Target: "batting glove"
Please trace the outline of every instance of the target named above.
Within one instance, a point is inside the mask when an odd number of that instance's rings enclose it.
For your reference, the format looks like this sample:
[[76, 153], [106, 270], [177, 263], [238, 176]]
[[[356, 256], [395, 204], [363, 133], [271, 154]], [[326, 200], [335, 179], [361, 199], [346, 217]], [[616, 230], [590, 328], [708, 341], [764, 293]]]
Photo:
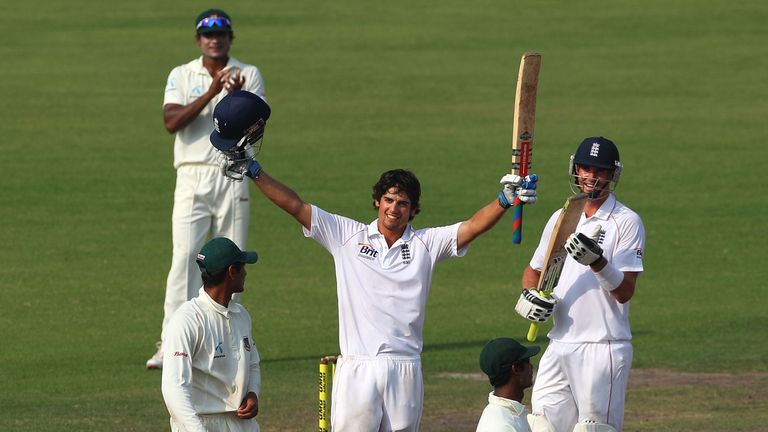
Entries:
[[244, 174], [249, 177], [249, 178], [254, 179], [258, 178], [259, 175], [262, 170], [262, 168], [260, 164], [254, 158], [249, 164]]
[[543, 296], [539, 291], [531, 289], [523, 289], [519, 299], [515, 307], [516, 312], [524, 318], [531, 321], [541, 323], [546, 322], [548, 318], [552, 315], [554, 307], [557, 302], [557, 298]]
[[598, 242], [601, 232], [601, 225], [597, 225], [594, 230], [591, 237], [589, 237], [582, 233], [575, 233], [570, 235], [566, 242], [564, 247], [572, 258], [579, 263], [583, 265], [592, 265], [602, 257], [603, 251]]
[[537, 193], [536, 188], [538, 180], [538, 176], [534, 173], [523, 178], [518, 175], [508, 174], [501, 178], [500, 183], [503, 189], [499, 193], [498, 199], [501, 206], [506, 209], [512, 206], [516, 197], [519, 197], [520, 201], [526, 204], [532, 204], [536, 202], [537, 198]]

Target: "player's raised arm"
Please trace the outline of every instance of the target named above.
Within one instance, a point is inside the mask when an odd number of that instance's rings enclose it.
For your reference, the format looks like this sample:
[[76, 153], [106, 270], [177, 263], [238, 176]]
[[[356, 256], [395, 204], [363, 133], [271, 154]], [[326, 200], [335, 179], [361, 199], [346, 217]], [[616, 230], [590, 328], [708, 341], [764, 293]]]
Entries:
[[[301, 224], [306, 228], [310, 230], [311, 222], [311, 205], [303, 201], [296, 192], [270, 176], [258, 166], [258, 162], [254, 160], [253, 164], [257, 165], [259, 170], [254, 178], [247, 174], [261, 191], [268, 198], [276, 205], [295, 218]], [[254, 165], [248, 172], [254, 171]]]
[[247, 91], [237, 90], [228, 95], [217, 104], [214, 111], [214, 129], [210, 137], [212, 145], [224, 155], [221, 167], [223, 174], [234, 181], [241, 181], [246, 177], [251, 179], [267, 198], [293, 217], [308, 230], [311, 224], [311, 206], [302, 200], [297, 193], [264, 172], [260, 164], [254, 159], [260, 150], [267, 121], [271, 113], [269, 106], [261, 97]]
[[494, 226], [501, 218], [507, 209], [511, 206], [517, 196], [522, 203], [532, 204], [537, 200], [536, 184], [539, 178], [535, 174], [522, 178], [516, 175], [506, 174], [500, 181], [503, 190], [499, 192], [498, 198], [477, 211], [474, 215], [462, 223], [459, 228], [457, 236], [457, 247], [460, 249], [467, 245], [476, 238]]

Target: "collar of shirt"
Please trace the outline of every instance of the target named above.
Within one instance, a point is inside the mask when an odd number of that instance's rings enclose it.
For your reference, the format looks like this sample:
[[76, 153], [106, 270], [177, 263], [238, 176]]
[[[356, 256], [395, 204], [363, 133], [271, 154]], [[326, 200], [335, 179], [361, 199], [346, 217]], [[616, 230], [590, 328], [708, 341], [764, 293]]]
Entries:
[[616, 198], [614, 194], [610, 193], [608, 197], [598, 210], [592, 217], [597, 219], [604, 220], [608, 220], [609, 217], [614, 209], [616, 205]]
[[489, 404], [497, 405], [508, 409], [518, 416], [522, 416], [525, 412], [525, 407], [520, 403], [516, 401], [496, 396], [494, 392], [490, 392], [488, 399]]
[[207, 293], [204, 288], [200, 288], [198, 297], [205, 306], [214, 311], [218, 313], [228, 319], [230, 313], [235, 313], [239, 312], [239, 309], [235, 307], [229, 308], [222, 305], [213, 300]]
[[[372, 238], [383, 237], [383, 236], [378, 229], [378, 219], [374, 219], [368, 226], [368, 237], [372, 239]], [[402, 243], [410, 241], [413, 231], [413, 230], [410, 224], [408, 224], [405, 229], [403, 234], [392, 246], [393, 248]]]

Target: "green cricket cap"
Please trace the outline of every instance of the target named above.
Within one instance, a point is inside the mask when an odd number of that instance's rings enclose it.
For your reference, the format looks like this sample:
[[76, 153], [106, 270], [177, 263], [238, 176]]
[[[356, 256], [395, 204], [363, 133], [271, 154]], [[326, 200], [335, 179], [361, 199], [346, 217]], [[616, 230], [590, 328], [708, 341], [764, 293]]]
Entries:
[[539, 353], [540, 347], [536, 346], [526, 347], [515, 340], [511, 338], [502, 337], [489, 341], [482, 350], [480, 356], [480, 366], [482, 370], [489, 378], [491, 384], [495, 387], [504, 384], [508, 381], [510, 374], [510, 370], [512, 365], [531, 357]]
[[208, 9], [198, 15], [195, 21], [196, 30], [197, 34], [204, 34], [216, 32], [232, 33], [231, 19], [227, 13], [220, 9]]
[[204, 245], [197, 256], [196, 261], [201, 271], [211, 274], [215, 274], [228, 268], [231, 264], [238, 263], [248, 263], [252, 264], [257, 262], [258, 256], [255, 251], [241, 251], [233, 241], [224, 237], [218, 237], [212, 239]]

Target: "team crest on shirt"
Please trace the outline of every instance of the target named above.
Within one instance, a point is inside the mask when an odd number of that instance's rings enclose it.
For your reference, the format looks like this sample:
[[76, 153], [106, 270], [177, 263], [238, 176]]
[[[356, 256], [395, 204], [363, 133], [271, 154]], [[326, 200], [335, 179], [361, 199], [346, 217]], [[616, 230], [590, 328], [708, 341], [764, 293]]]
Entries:
[[636, 255], [637, 259], [638, 259], [642, 260], [643, 256], [643, 250], [639, 248], [637, 249], [636, 250]]
[[226, 357], [224, 353], [223, 347], [223, 343], [219, 342], [217, 346], [215, 348], [214, 359], [216, 359]]
[[602, 229], [600, 229], [596, 242], [600, 245], [602, 245], [604, 242], [606, 235], [606, 230]]
[[248, 337], [244, 337], [243, 340], [244, 349], [249, 352], [251, 351], [251, 346]]
[[410, 264], [411, 260], [411, 255], [409, 247], [407, 243], [403, 243], [401, 246], [401, 256], [403, 264]]
[[360, 248], [358, 252], [358, 257], [363, 258], [369, 260], [373, 260], [377, 257], [379, 252], [369, 243], [359, 243], [357, 244]]

